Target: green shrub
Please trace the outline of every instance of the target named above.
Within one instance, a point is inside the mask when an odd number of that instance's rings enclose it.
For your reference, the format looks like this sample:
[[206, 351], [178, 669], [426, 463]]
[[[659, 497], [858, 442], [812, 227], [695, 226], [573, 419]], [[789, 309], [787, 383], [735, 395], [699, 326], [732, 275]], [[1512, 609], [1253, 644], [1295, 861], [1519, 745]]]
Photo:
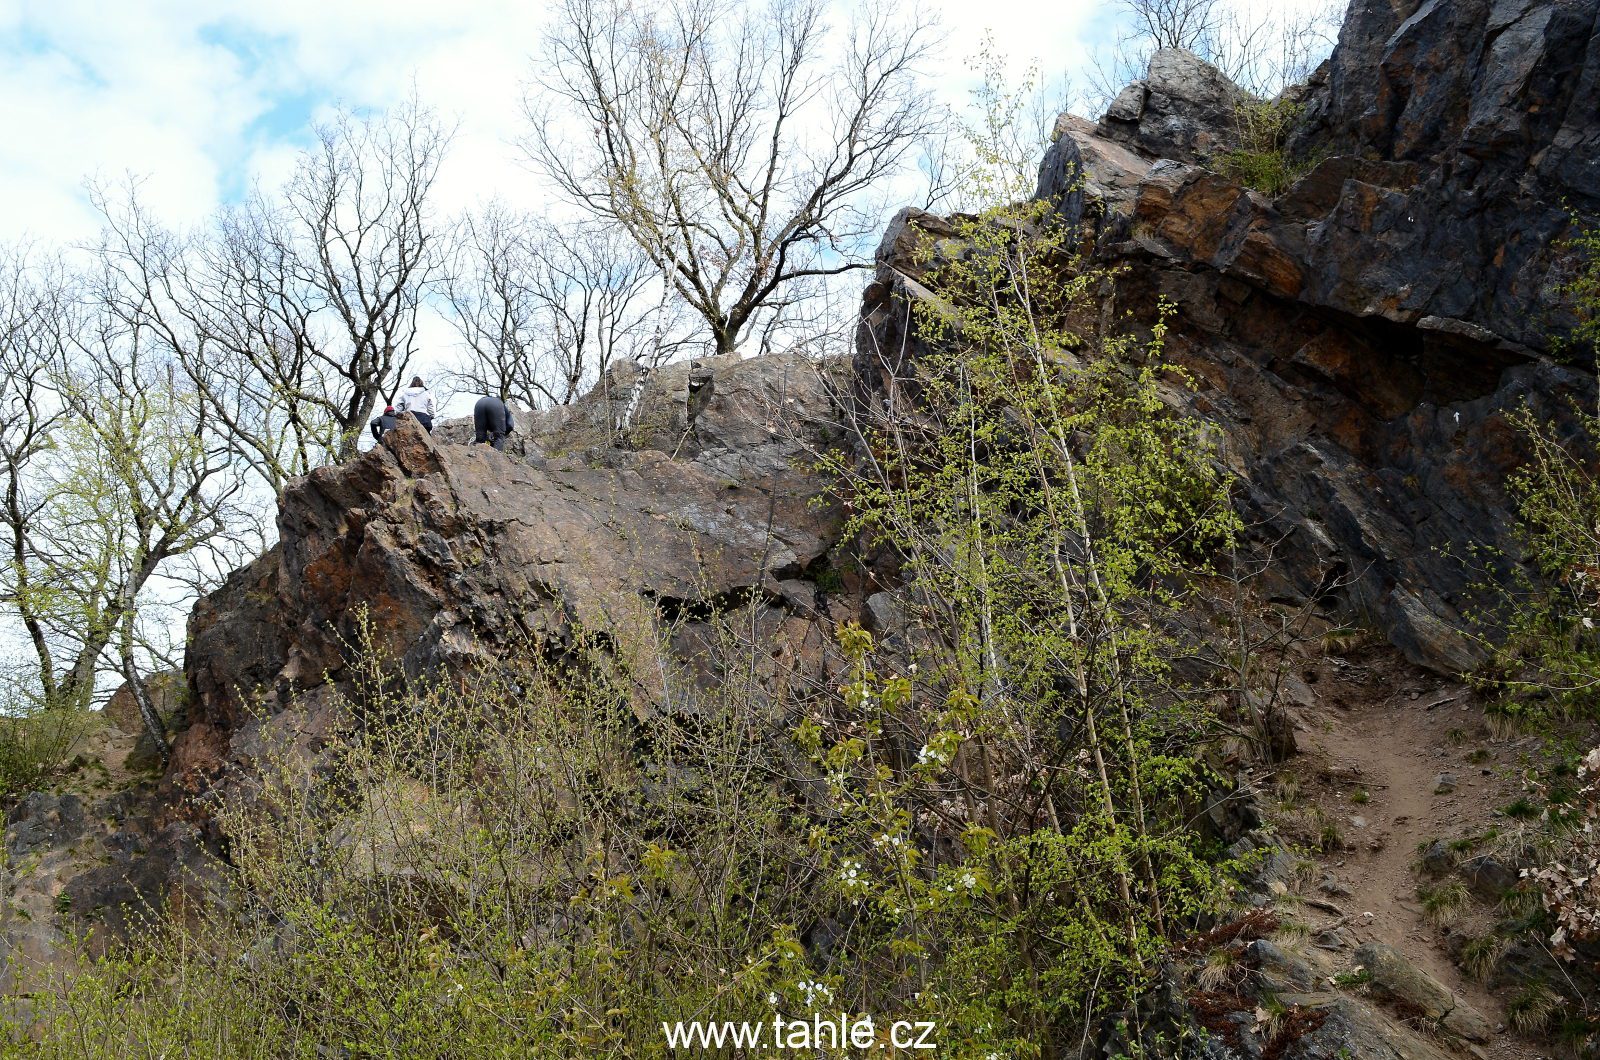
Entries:
[[[1508, 418], [1527, 446], [1528, 460], [1509, 477], [1507, 487], [1515, 506], [1513, 557], [1484, 549], [1496, 568], [1510, 573], [1480, 586], [1493, 605], [1479, 619], [1481, 644], [1489, 661], [1471, 676], [1479, 688], [1496, 696], [1485, 710], [1491, 733], [1500, 738], [1529, 729], [1543, 736], [1524, 775], [1525, 792], [1497, 811], [1512, 823], [1483, 841], [1499, 856], [1522, 867], [1522, 881], [1500, 899], [1501, 920], [1493, 933], [1466, 944], [1462, 959], [1474, 977], [1489, 977], [1500, 955], [1515, 943], [1530, 942], [1562, 961], [1577, 961], [1576, 944], [1593, 942], [1595, 911], [1591, 887], [1597, 859], [1593, 825], [1600, 796], [1595, 780], [1600, 751], [1591, 750], [1593, 722], [1600, 721], [1600, 480], [1600, 417], [1573, 403], [1566, 417], [1545, 417], [1526, 404]], [[1557, 350], [1594, 343], [1600, 311], [1600, 235], [1575, 219], [1576, 234], [1563, 245], [1579, 257], [1573, 279], [1559, 289], [1572, 303], [1578, 322], [1571, 334], [1552, 342]], [[1564, 998], [1540, 982], [1528, 982], [1507, 1004], [1507, 1019], [1522, 1033], [1544, 1032], [1565, 1007], [1586, 1027], [1590, 1011], [1580, 989]], [[1448, 922], [1460, 904], [1437, 890], [1423, 898], [1431, 920]], [[1467, 759], [1478, 764], [1489, 757], [1479, 749]]]
[[13, 1016], [50, 1056], [406, 1056], [652, 1055], [663, 1051], [662, 1019], [770, 1017], [769, 997], [805, 993], [796, 984], [832, 981], [840, 994], [853, 965], [817, 970], [789, 926], [848, 916], [818, 883], [805, 806], [760, 706], [781, 712], [793, 705], [753, 700], [750, 680], [729, 668], [724, 688], [702, 693], [663, 656], [678, 714], [639, 729], [638, 686], [610, 641], [604, 650], [586, 642], [559, 664], [530, 660], [483, 671], [454, 686], [394, 692], [391, 668], [379, 653], [362, 654], [362, 678], [332, 714], [345, 719], [310, 762], [289, 728], [265, 718], [257, 781], [217, 811], [229, 857], [212, 868], [228, 898], [172, 923], [152, 915], [148, 929]]
[[1303, 109], [1300, 105], [1282, 100], [1249, 100], [1236, 107], [1235, 125], [1240, 147], [1220, 153], [1217, 159], [1219, 170], [1240, 184], [1274, 197], [1284, 192], [1310, 169], [1310, 163], [1291, 155], [1287, 147], [1288, 138]]
[[[1593, 413], [1573, 404], [1564, 424], [1542, 416], [1526, 405], [1511, 414], [1510, 423], [1527, 445], [1528, 458], [1506, 483], [1516, 508], [1515, 546], [1522, 563], [1508, 580], [1483, 586], [1494, 603], [1483, 622], [1490, 662], [1477, 676], [1482, 684], [1501, 693], [1492, 711], [1503, 729], [1553, 716], [1594, 718], [1600, 705], [1600, 407]], [[1559, 348], [1594, 344], [1600, 336], [1600, 230], [1574, 219], [1574, 234], [1561, 246], [1575, 257], [1574, 277], [1561, 287], [1577, 318], [1577, 327], [1554, 343]]]
[[45, 784], [62, 768], [72, 755], [86, 729], [90, 716], [82, 710], [56, 708], [52, 709], [33, 709], [21, 714], [0, 715], [0, 804], [8, 803]]
[[1436, 927], [1449, 927], [1457, 921], [1469, 904], [1469, 892], [1461, 881], [1457, 880], [1418, 890], [1425, 918]]
[[1558, 246], [1575, 261], [1572, 276], [1560, 286], [1560, 293], [1565, 296], [1576, 317], [1576, 324], [1570, 334], [1558, 337], [1554, 345], [1558, 351], [1570, 354], [1576, 352], [1592, 358], [1600, 351], [1600, 226], [1575, 214], [1572, 219], [1572, 233]]
[[[1143, 337], [1113, 329], [1099, 308], [1109, 277], [1075, 259], [1073, 236], [1038, 206], [1019, 206], [956, 220], [956, 235], [928, 251], [919, 281], [932, 295], [913, 306], [923, 344], [899, 384], [907, 405], [862, 427], [874, 461], [834, 467], [845, 483], [855, 532], [903, 571], [912, 658], [880, 659], [865, 631], [847, 628], [842, 643], [856, 673], [846, 692], [854, 727], [813, 726], [806, 735], [813, 757], [832, 779], [839, 817], [821, 833], [856, 897], [877, 916], [858, 930], [879, 948], [879, 975], [936, 1004], [941, 1026], [959, 1042], [988, 1042], [1002, 1052], [1050, 1051], [1100, 1015], [1138, 997], [1171, 940], [1227, 899], [1227, 873], [1191, 825], [1193, 802], [1213, 783], [1200, 748], [1217, 727], [1205, 698], [1175, 690], [1171, 662], [1191, 648], [1171, 619], [1238, 532], [1228, 487], [1200, 425], [1177, 410], [1187, 378], [1163, 359], [1164, 317]], [[933, 861], [915, 838], [929, 827], [962, 857]], [[920, 747], [910, 769], [896, 762], [895, 747]], [[861, 858], [870, 843], [909, 853]]]

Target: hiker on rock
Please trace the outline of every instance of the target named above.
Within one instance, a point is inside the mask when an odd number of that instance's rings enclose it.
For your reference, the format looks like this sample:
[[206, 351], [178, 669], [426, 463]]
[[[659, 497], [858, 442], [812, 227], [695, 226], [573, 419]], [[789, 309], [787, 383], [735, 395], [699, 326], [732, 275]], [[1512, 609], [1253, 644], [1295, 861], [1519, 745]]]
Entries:
[[410, 413], [431, 434], [433, 423], [434, 403], [430, 392], [420, 376], [414, 376], [409, 387], [402, 391], [397, 400], [399, 411]]
[[497, 450], [503, 450], [506, 436], [515, 431], [511, 413], [505, 402], [499, 397], [488, 395], [479, 399], [474, 406], [473, 414], [475, 431], [475, 443], [489, 443]]
[[383, 413], [378, 417], [372, 420], [370, 426], [374, 438], [380, 440], [384, 433], [395, 429], [398, 425], [398, 415], [393, 405], [387, 405]]

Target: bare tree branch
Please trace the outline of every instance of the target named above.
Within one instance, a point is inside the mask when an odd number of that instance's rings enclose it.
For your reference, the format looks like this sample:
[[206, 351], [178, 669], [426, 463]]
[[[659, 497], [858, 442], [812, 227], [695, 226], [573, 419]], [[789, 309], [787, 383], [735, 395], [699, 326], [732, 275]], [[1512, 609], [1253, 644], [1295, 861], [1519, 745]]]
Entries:
[[442, 288], [451, 320], [466, 347], [467, 360], [454, 374], [464, 389], [501, 396], [532, 408], [570, 403], [606, 374], [612, 363], [632, 359], [651, 367], [668, 359], [686, 341], [684, 323], [660, 303], [660, 277], [649, 258], [619, 230], [591, 224], [559, 225], [492, 204], [462, 220], [456, 262]]
[[[555, 108], [526, 103], [532, 127], [525, 148], [571, 202], [630, 236], [707, 328], [717, 353], [733, 352], [756, 317], [779, 309], [778, 292], [794, 282], [860, 267], [863, 247], [882, 219], [862, 207], [865, 192], [902, 169], [932, 124], [933, 109], [917, 73], [934, 40], [929, 22], [895, 20], [884, 6], [869, 8], [835, 38], [824, 22], [821, 0], [779, 0], [759, 10], [711, 0], [676, 0], [648, 10], [620, 0], [564, 0], [559, 29], [548, 41], [548, 73], [541, 82]], [[563, 134], [572, 122], [583, 131], [576, 143]]]

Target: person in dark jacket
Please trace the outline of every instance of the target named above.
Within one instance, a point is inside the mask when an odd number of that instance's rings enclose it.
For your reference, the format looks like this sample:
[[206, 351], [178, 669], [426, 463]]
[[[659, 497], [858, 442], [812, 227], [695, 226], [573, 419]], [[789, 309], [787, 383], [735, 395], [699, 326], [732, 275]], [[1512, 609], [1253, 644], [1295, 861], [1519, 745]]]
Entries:
[[398, 416], [394, 406], [388, 405], [380, 416], [371, 421], [371, 430], [375, 439], [381, 439], [382, 435], [388, 431], [395, 429], [398, 425]]
[[480, 398], [474, 406], [475, 443], [489, 443], [497, 450], [503, 450], [505, 437], [515, 430], [510, 410], [501, 398], [491, 395]]

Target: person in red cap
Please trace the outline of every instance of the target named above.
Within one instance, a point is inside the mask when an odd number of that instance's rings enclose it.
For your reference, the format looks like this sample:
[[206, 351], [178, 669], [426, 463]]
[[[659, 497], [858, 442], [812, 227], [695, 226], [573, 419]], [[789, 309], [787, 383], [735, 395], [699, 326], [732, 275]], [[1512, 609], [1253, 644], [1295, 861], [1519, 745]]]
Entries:
[[395, 429], [398, 425], [398, 417], [394, 405], [387, 405], [383, 413], [378, 417], [371, 421], [371, 430], [375, 439], [380, 439], [385, 432]]

